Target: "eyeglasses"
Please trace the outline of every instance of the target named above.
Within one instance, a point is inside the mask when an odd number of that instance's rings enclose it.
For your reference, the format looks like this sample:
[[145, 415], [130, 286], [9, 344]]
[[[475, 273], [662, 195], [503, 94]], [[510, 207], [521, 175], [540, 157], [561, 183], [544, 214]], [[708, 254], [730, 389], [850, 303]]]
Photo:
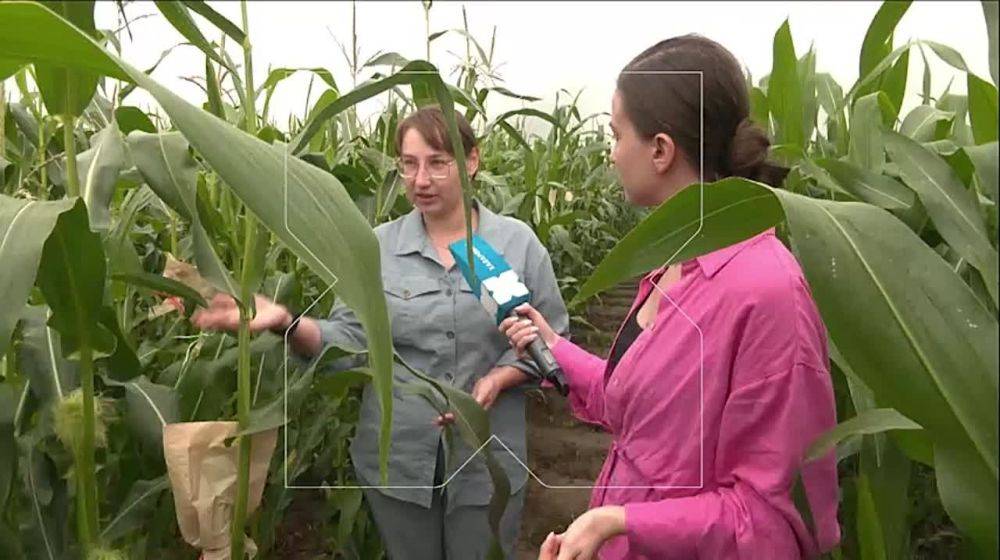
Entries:
[[[448, 177], [450, 173], [451, 164], [455, 162], [455, 159], [433, 158], [427, 162], [426, 167], [428, 175], [434, 179], [444, 179]], [[409, 180], [416, 177], [419, 171], [419, 161], [414, 159], [397, 159], [396, 164], [399, 175]]]

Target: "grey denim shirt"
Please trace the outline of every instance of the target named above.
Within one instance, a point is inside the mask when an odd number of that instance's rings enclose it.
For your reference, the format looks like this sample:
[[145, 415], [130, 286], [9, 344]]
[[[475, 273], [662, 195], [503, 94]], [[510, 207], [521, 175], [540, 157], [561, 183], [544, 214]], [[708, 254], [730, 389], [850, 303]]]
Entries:
[[[380, 243], [383, 285], [388, 306], [394, 347], [406, 363], [438, 381], [471, 393], [475, 382], [497, 366], [511, 365], [527, 372], [537, 371], [532, 361], [519, 359], [489, 313], [482, 307], [457, 267], [444, 268], [426, 232], [420, 212], [415, 211], [373, 229]], [[387, 486], [379, 489], [388, 496], [430, 507], [438, 446], [443, 444], [441, 429], [432, 423], [439, 413], [422, 397], [405, 390], [403, 384], [419, 381], [401, 365], [394, 363], [393, 420]], [[497, 249], [531, 291], [531, 303], [545, 316], [554, 330], [563, 335], [568, 334], [568, 314], [557, 285], [549, 255], [529, 226], [516, 219], [498, 215], [478, 203], [479, 219], [476, 233]], [[501, 392], [490, 411], [491, 430], [511, 452], [494, 440], [489, 447], [510, 478], [512, 493], [522, 488], [527, 479], [526, 454], [525, 389], [539, 385], [531, 379], [523, 385]], [[453, 460], [445, 474], [448, 508], [470, 505], [486, 505], [492, 495], [492, 485], [482, 454], [474, 456], [455, 431]], [[381, 411], [370, 383], [364, 389], [359, 420], [350, 450], [356, 472], [366, 486], [379, 484], [378, 439]], [[352, 349], [366, 346], [364, 332], [352, 310], [338, 303], [327, 321], [319, 320], [322, 342]]]

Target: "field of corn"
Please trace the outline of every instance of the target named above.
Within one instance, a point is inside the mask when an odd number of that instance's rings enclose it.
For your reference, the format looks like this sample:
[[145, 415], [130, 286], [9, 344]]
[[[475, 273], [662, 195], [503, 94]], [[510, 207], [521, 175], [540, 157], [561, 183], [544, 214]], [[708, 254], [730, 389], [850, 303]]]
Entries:
[[[348, 486], [354, 481], [347, 450], [364, 384], [372, 382], [385, 407], [391, 402], [393, 354], [373, 227], [410, 210], [394, 162], [393, 131], [406, 112], [430, 102], [463, 111], [482, 140], [483, 171], [471, 182], [457, 150], [465, 195], [529, 223], [548, 248], [576, 333], [594, 331], [587, 312], [601, 305], [601, 292], [667, 261], [691, 258], [775, 226], [801, 262], [829, 333], [839, 426], [812, 446], [812, 457], [836, 447], [840, 467], [842, 543], [831, 559], [998, 557], [998, 181], [997, 2], [982, 2], [990, 43], [989, 76], [976, 76], [950, 46], [924, 40], [894, 41], [893, 32], [910, 3], [886, 2], [867, 27], [855, 83], [838, 85], [822, 68], [821, 52], [795, 52], [788, 22], [774, 32], [771, 74], [750, 81], [754, 119], [772, 133], [774, 157], [792, 169], [780, 190], [737, 178], [688, 189], [646, 214], [627, 206], [608, 160], [610, 140], [599, 115], [582, 115], [571, 93], [549, 108], [504, 87], [493, 73], [493, 44], [457, 28], [470, 48], [455, 72], [388, 51], [359, 61], [356, 40], [343, 54], [358, 85], [347, 89], [322, 68], [275, 68], [256, 84], [245, 2], [240, 21], [231, 21], [200, 0], [155, 2], [181, 41], [201, 50], [205, 65], [194, 70], [205, 100], [194, 106], [160, 85], [152, 68], [135, 68], [120, 56], [120, 37], [136, 5], [121, 2], [121, 28], [96, 29], [93, 2], [0, 2], [0, 559], [195, 559], [199, 553], [181, 534], [164, 456], [164, 427], [179, 422], [230, 420], [235, 470], [231, 516], [233, 557], [243, 558], [250, 538], [260, 558], [285, 558], [288, 539], [306, 534], [314, 549], [302, 558], [380, 558], [383, 546], [358, 489], [299, 490], [295, 487]], [[343, 353], [333, 347], [311, 363], [289, 357], [278, 335], [251, 335], [246, 325], [255, 292], [321, 317], [338, 297], [357, 311], [370, 340], [364, 368], [329, 377], [321, 369]], [[213, 289], [234, 295], [243, 318], [238, 336], [200, 332], [186, 318]], [[461, 410], [472, 421], [450, 433], [477, 447], [490, 436], [486, 415], [468, 395], [421, 376], [436, 407]], [[308, 114], [280, 123], [269, 115], [270, 100], [282, 81], [299, 71], [312, 75]], [[251, 440], [277, 433], [258, 508], [251, 505]], [[941, 59], [967, 92], [931, 91], [929, 58]], [[361, 119], [356, 105], [372, 97], [385, 101], [384, 112]], [[527, 108], [499, 113], [488, 109], [497, 97], [519, 98]], [[129, 102], [139, 88], [154, 98], [160, 109], [147, 112]], [[289, 513], [306, 498], [313, 513], [307, 527]], [[923, 72], [921, 92], [905, 90], [909, 72]], [[921, 104], [903, 113], [903, 97], [920, 95]], [[205, 285], [184, 282], [195, 264]], [[500, 474], [493, 506], [507, 500]], [[529, 133], [529, 121], [544, 122], [547, 133]], [[382, 430], [383, 468], [389, 441]], [[427, 44], [446, 32], [427, 32]]]

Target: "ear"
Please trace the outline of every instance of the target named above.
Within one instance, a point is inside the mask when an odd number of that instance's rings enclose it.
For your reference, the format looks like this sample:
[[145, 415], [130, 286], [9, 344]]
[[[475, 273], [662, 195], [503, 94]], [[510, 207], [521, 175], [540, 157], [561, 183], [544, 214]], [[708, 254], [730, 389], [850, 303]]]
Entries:
[[470, 152], [466, 157], [466, 163], [467, 173], [470, 178], [475, 176], [479, 166], [479, 152], [478, 147], [473, 147]]
[[654, 168], [657, 173], [664, 174], [670, 169], [675, 160], [677, 147], [671, 136], [665, 133], [658, 133], [652, 139], [651, 144], [653, 152], [652, 156], [652, 160]]

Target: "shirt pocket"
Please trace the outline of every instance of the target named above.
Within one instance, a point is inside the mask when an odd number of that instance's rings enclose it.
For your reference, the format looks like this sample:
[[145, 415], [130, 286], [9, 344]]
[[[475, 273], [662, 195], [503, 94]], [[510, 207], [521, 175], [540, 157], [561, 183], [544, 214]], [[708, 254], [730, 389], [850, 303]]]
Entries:
[[414, 343], [421, 340], [427, 340], [429, 331], [435, 328], [434, 316], [440, 313], [440, 307], [446, 303], [441, 296], [443, 288], [438, 280], [433, 278], [404, 276], [394, 279], [390, 282], [384, 282], [384, 289], [390, 314], [393, 339], [397, 343]]

